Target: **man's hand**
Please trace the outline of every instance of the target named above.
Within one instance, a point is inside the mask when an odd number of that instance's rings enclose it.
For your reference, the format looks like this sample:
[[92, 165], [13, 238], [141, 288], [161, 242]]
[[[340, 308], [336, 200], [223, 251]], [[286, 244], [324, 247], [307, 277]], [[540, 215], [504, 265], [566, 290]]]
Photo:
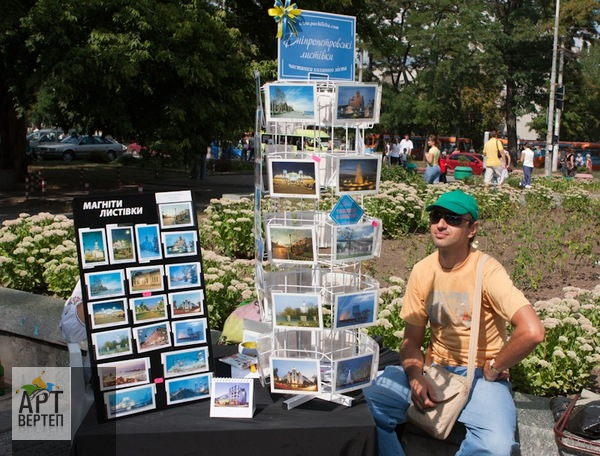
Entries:
[[435, 407], [437, 401], [433, 389], [424, 375], [420, 375], [410, 378], [409, 382], [411, 390], [411, 399], [416, 408], [420, 410], [423, 410], [427, 408]]

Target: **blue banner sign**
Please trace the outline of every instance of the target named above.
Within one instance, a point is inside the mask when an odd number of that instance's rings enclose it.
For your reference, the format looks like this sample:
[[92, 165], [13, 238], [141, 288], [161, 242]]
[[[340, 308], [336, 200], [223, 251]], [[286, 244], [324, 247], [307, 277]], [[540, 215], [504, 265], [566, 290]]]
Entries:
[[355, 39], [356, 17], [302, 10], [302, 18], [297, 36], [291, 33], [287, 33], [278, 40], [278, 79], [283, 80], [329, 79], [333, 80], [354, 81], [355, 75]]

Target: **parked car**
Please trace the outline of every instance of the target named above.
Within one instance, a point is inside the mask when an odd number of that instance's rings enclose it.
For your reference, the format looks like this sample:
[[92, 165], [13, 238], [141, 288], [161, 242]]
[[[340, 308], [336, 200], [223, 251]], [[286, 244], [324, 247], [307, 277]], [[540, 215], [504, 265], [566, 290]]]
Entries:
[[120, 157], [126, 151], [127, 147], [109, 138], [101, 136], [69, 136], [57, 144], [41, 146], [36, 149], [36, 156], [41, 159], [60, 159], [67, 161], [84, 158], [92, 154], [99, 153], [104, 153], [110, 161]]
[[447, 169], [453, 172], [456, 167], [463, 166], [467, 166], [471, 168], [474, 175], [479, 175], [483, 174], [485, 168], [484, 167], [483, 155], [471, 153], [461, 152], [454, 152], [447, 157]]
[[63, 130], [59, 129], [41, 129], [31, 133], [27, 135], [27, 149], [26, 151], [27, 155], [32, 155], [39, 146], [59, 143], [62, 135], [64, 134]]

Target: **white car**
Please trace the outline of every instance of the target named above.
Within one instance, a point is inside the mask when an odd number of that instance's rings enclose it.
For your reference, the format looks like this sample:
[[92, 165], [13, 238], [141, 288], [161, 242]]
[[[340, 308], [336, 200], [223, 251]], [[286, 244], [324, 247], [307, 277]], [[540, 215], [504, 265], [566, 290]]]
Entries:
[[84, 158], [93, 154], [105, 154], [109, 161], [119, 158], [127, 150], [126, 146], [106, 137], [89, 135], [87, 136], [70, 136], [62, 140], [60, 143], [41, 146], [34, 150], [38, 159], [61, 159], [65, 161], [72, 161], [78, 159]]

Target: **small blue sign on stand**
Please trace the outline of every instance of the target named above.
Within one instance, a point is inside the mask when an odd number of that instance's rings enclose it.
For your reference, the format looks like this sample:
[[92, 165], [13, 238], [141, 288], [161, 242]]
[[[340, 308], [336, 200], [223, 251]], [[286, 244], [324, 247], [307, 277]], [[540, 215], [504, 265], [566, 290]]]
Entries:
[[356, 17], [302, 10], [302, 19], [297, 36], [292, 33], [287, 33], [278, 40], [278, 79], [283, 80], [329, 79], [334, 80], [355, 81], [355, 41]]
[[358, 223], [364, 214], [364, 210], [360, 206], [353, 198], [348, 195], [343, 195], [331, 211], [330, 215], [334, 222], [340, 225], [346, 225]]

